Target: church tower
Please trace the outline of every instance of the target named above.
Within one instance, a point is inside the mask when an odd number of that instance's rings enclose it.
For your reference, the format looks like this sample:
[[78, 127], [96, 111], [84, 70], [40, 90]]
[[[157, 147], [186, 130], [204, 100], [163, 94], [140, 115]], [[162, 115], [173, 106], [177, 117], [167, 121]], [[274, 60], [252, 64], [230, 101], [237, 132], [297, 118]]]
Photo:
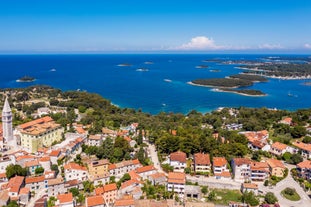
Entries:
[[2, 112], [2, 122], [3, 132], [3, 136], [5, 140], [5, 142], [9, 142], [13, 140], [13, 136], [12, 119], [12, 113], [8, 100], [8, 98], [6, 97], [4, 105]]

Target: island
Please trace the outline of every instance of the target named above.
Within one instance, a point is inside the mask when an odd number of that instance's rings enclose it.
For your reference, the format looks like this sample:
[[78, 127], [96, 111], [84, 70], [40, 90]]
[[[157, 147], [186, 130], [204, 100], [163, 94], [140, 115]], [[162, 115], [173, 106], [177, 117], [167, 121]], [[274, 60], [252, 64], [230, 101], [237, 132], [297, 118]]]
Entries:
[[243, 74], [247, 74], [258, 75], [272, 78], [287, 79], [311, 79], [311, 64], [295, 64], [291, 63], [285, 64], [264, 63], [263, 63], [259, 65], [244, 65], [238, 68], [246, 70]]
[[265, 96], [266, 94], [261, 91], [257, 90], [249, 89], [240, 89], [241, 87], [245, 87], [252, 86], [254, 82], [265, 82], [269, 81], [265, 78], [257, 75], [237, 74], [238, 75], [233, 75], [226, 78], [220, 78], [200, 79], [192, 80], [189, 84], [197, 86], [213, 87], [214, 91], [221, 92], [230, 92], [242, 95], [257, 96]]
[[28, 76], [24, 76], [15, 81], [18, 82], [34, 82], [36, 79], [34, 77]]

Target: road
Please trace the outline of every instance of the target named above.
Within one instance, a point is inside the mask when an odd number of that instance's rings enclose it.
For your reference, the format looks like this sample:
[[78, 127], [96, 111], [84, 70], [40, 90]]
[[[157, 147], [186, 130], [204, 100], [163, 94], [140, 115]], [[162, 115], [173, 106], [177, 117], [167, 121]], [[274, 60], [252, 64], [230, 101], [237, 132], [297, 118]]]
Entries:
[[37, 192], [33, 198], [31, 198], [31, 199], [27, 205], [27, 207], [34, 207], [36, 201], [42, 197], [43, 195], [47, 194], [47, 189], [45, 188], [41, 189], [40, 189], [38, 193]]
[[156, 145], [153, 145], [147, 142], [144, 143], [148, 145], [148, 152], [150, 156], [152, 163], [153, 161], [154, 166], [158, 171], [158, 172], [162, 173], [166, 173], [162, 170], [158, 157], [157, 152], [155, 146]]
[[[264, 193], [269, 192], [273, 192], [278, 199], [279, 203], [282, 207], [304, 207], [311, 206], [311, 200], [308, 196], [307, 194], [300, 186], [292, 177], [289, 172], [289, 175], [283, 180], [276, 184], [276, 186], [272, 187], [266, 187], [261, 184], [258, 189], [262, 189]], [[286, 187], [295, 188], [297, 192], [301, 198], [301, 200], [297, 201], [291, 201], [286, 199], [281, 195], [281, 191], [285, 189]]]
[[197, 182], [198, 184], [203, 186], [207, 186], [210, 188], [228, 189], [231, 190], [240, 190], [241, 188], [241, 183], [239, 182], [237, 182], [232, 179], [217, 179], [214, 177], [208, 177], [200, 176], [198, 177], [194, 176], [186, 175], [187, 181], [189, 181], [193, 183]]

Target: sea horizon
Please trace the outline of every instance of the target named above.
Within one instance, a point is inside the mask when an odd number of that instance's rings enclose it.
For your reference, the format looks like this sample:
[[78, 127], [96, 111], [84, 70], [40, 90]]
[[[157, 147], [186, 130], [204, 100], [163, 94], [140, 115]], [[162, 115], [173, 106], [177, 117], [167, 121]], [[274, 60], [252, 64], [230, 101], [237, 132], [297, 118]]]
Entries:
[[[310, 56], [299, 54], [292, 55], [284, 54], [160, 54], [26, 54], [0, 54], [0, 69], [2, 73], [0, 88], [17, 88], [35, 85], [48, 85], [65, 91], [72, 90], [77, 90], [97, 93], [109, 100], [114, 104], [124, 108], [140, 109], [145, 112], [155, 114], [162, 112], [173, 112], [186, 114], [193, 110], [204, 113], [212, 111], [220, 107], [248, 107], [259, 108], [263, 107], [292, 110], [311, 107], [311, 87], [302, 84], [307, 80], [282, 80], [269, 78], [269, 83], [257, 83], [247, 88], [261, 90], [268, 95], [264, 97], [251, 97], [225, 92], [215, 92], [210, 88], [188, 85], [189, 81], [199, 78], [219, 78], [241, 73], [236, 64], [224, 64], [212, 62], [203, 63], [209, 65], [208, 69], [199, 69], [195, 67], [201, 64], [203, 60], [218, 58], [225, 60], [258, 60], [271, 56], [294, 57]], [[36, 81], [30, 83], [16, 82], [17, 79], [26, 75], [34, 77]], [[130, 66], [117, 66], [125, 63]], [[211, 72], [211, 70], [218, 70], [221, 72]], [[289, 92], [295, 96], [288, 96]], [[152, 62], [150, 65], [145, 62]]]

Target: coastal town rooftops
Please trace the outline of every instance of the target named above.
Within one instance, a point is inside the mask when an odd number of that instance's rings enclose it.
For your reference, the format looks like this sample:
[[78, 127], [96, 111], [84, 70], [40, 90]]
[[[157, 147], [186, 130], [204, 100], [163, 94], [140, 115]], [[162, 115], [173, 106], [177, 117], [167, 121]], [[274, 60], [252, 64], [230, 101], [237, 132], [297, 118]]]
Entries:
[[117, 186], [116, 183], [113, 183], [105, 185], [103, 187], [104, 192], [114, 191], [117, 190]]
[[135, 204], [134, 199], [132, 198], [124, 198], [122, 199], [116, 200], [114, 206], [116, 207], [120, 206], [119, 207], [123, 206], [121, 207], [126, 206], [134, 206]]
[[140, 174], [141, 173], [148, 172], [149, 171], [156, 170], [153, 165], [148, 165], [150, 166], [144, 166], [136, 169], [136, 173]]
[[276, 142], [272, 144], [271, 147], [272, 148], [274, 148], [278, 150], [282, 150], [281, 151], [286, 149], [288, 146], [288, 145], [278, 142]]
[[26, 177], [25, 182], [26, 184], [33, 183], [44, 182], [45, 178], [45, 177], [43, 174], [42, 176], [30, 177]]
[[105, 159], [101, 159], [103, 160], [98, 160], [90, 161], [89, 164], [90, 165], [93, 167], [101, 166], [104, 165], [108, 165], [109, 164], [109, 160]]
[[12, 178], [11, 178], [7, 184], [2, 186], [2, 189], [9, 189], [9, 193], [10, 192], [18, 193], [24, 181], [24, 177], [20, 176], [16, 176]]
[[28, 122], [24, 124], [22, 124], [17, 127], [20, 131], [22, 133], [33, 135], [37, 135], [42, 134], [50, 130], [56, 129], [60, 127], [60, 124], [55, 123], [53, 119], [51, 117], [47, 116], [45, 117]]
[[49, 179], [48, 182], [48, 186], [51, 186], [60, 184], [64, 183], [64, 182], [63, 178], [59, 177], [61, 178]]
[[182, 163], [186, 163], [186, 159], [187, 159], [186, 153], [179, 151], [175, 152], [170, 154], [170, 160], [173, 161], [178, 161]]
[[296, 141], [298, 142], [293, 142], [293, 145], [299, 148], [300, 149], [307, 151], [310, 151], [311, 153], [311, 144], [307, 144], [302, 142]]
[[105, 204], [105, 202], [103, 196], [97, 195], [95, 196], [87, 197], [86, 199], [86, 203], [88, 207], [97, 206]]
[[175, 172], [169, 172], [168, 177], [168, 183], [172, 183], [185, 184], [186, 180], [186, 178], [185, 173]]
[[214, 167], [221, 167], [225, 165], [227, 165], [227, 160], [223, 157], [214, 157], [213, 159], [213, 163]]
[[39, 166], [40, 165], [38, 160], [36, 159], [34, 160], [30, 160], [32, 161], [25, 162], [25, 167]]
[[71, 163], [64, 165], [64, 168], [65, 170], [70, 169], [76, 170], [87, 171], [87, 168], [79, 165], [75, 163]]
[[238, 166], [243, 165], [250, 165], [251, 164], [251, 160], [247, 158], [233, 158], [234, 163]]
[[92, 140], [101, 140], [102, 139], [101, 135], [97, 135], [99, 134], [95, 135], [89, 135], [89, 139]]
[[268, 163], [264, 162], [252, 162], [251, 165], [251, 170], [258, 171], [264, 171], [269, 172], [269, 167]]
[[69, 194], [61, 194], [57, 195], [57, 199], [58, 199], [60, 204], [70, 203], [73, 202], [73, 198], [72, 193], [67, 193]]
[[297, 167], [301, 168], [304, 169], [302, 168], [311, 169], [311, 161], [310, 160], [306, 160], [304, 161], [303, 161], [297, 164]]
[[138, 159], [134, 159], [136, 160], [129, 160], [121, 162], [120, 163], [110, 164], [108, 168], [110, 169], [108, 170], [113, 170], [115, 169], [124, 167], [132, 165], [140, 165], [140, 163]]
[[254, 183], [243, 183], [242, 185], [244, 189], [258, 189], [258, 185]]
[[273, 159], [268, 159], [267, 162], [270, 167], [273, 168], [279, 167], [280, 168], [286, 168], [284, 164], [279, 160], [275, 159], [271, 158]]
[[210, 158], [209, 154], [197, 153], [195, 154], [194, 155], [194, 160], [196, 165], [208, 165], [212, 164], [210, 162]]

